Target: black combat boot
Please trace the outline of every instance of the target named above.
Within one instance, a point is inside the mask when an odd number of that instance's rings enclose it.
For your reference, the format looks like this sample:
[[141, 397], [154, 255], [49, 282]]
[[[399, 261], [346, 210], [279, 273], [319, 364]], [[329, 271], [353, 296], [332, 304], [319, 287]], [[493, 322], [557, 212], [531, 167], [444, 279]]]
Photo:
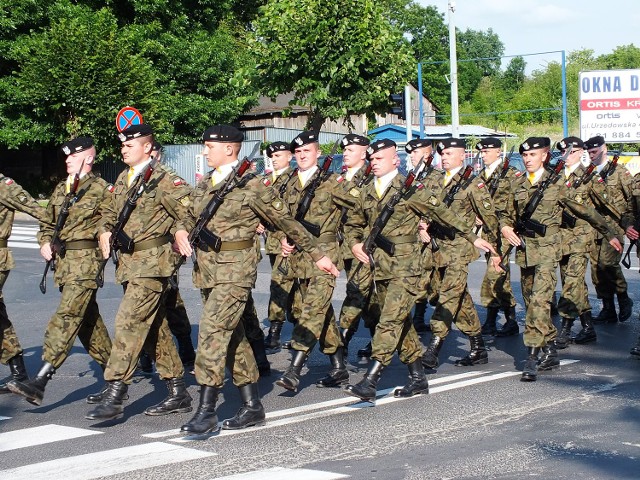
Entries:
[[597, 339], [597, 335], [594, 327], [593, 322], [591, 311], [587, 311], [580, 315], [581, 324], [583, 328], [581, 330], [576, 336], [574, 340], [576, 344], [583, 344], [591, 342], [595, 342]]
[[455, 366], [470, 366], [488, 363], [488, 353], [481, 334], [469, 337], [470, 343], [470, 353], [466, 356], [455, 361]]
[[327, 375], [316, 382], [316, 387], [337, 387], [348, 383], [349, 379], [349, 374], [346, 367], [344, 356], [344, 351], [342, 347], [339, 347], [334, 354], [330, 354], [330, 360], [333, 368], [329, 371]]
[[142, 350], [140, 353], [138, 361], [136, 368], [136, 373], [146, 376], [152, 376], [154, 371], [153, 366], [153, 361], [150, 355], [146, 351]]
[[557, 316], [559, 315], [558, 304], [558, 298], [557, 291], [554, 291], [553, 293], [550, 312], [551, 312], [551, 316]]
[[637, 344], [630, 350], [630, 354], [634, 356], [640, 357], [640, 338], [639, 336]]
[[24, 364], [23, 355], [24, 354], [20, 353], [12, 357], [8, 362], [10, 369], [10, 376], [5, 379], [0, 385], [0, 394], [11, 393], [7, 385], [11, 381], [15, 380], [20, 381], [25, 381], [29, 379], [27, 371]]
[[37, 406], [41, 405], [43, 398], [46, 385], [55, 372], [55, 368], [48, 362], [43, 364], [36, 376], [33, 380], [27, 380], [23, 381], [15, 380], [10, 381], [7, 385], [10, 391], [16, 394], [23, 396], [30, 403]]
[[357, 324], [355, 329], [351, 326], [347, 328], [340, 328], [340, 333], [344, 347], [344, 354], [345, 360], [348, 356], [348, 346], [351, 340], [356, 332]]
[[506, 321], [502, 328], [497, 331], [496, 336], [499, 337], [504, 337], [518, 335], [519, 333], [519, 326], [516, 320], [516, 312], [515, 307], [511, 307], [507, 310], [504, 310]]
[[191, 407], [192, 398], [188, 392], [183, 377], [179, 377], [166, 380], [166, 383], [169, 394], [166, 398], [159, 403], [153, 406], [147, 408], [144, 412], [146, 415], [157, 416], [167, 415], [173, 413], [183, 413], [192, 411], [192, 405]]
[[308, 356], [307, 352], [295, 350], [290, 365], [281, 377], [276, 382], [276, 384], [290, 391], [296, 392], [299, 384], [301, 371], [306, 361]]
[[497, 333], [497, 328], [496, 324], [499, 311], [499, 307], [487, 307], [487, 316], [485, 322], [482, 326], [481, 333], [483, 335], [492, 336]]
[[260, 339], [249, 342], [254, 355], [260, 377], [265, 377], [270, 376], [271, 372], [270, 364], [267, 357], [264, 341]]
[[621, 322], [624, 322], [630, 318], [632, 314], [633, 303], [632, 299], [628, 295], [626, 291], [625, 292], [619, 293], [617, 295], [619, 310], [618, 320]]
[[375, 402], [376, 396], [376, 387], [384, 367], [379, 361], [373, 360], [369, 366], [362, 380], [355, 385], [347, 385], [343, 391], [347, 394], [359, 398], [364, 401]]
[[528, 347], [528, 356], [525, 362], [522, 375], [521, 377], [521, 381], [526, 382], [531, 382], [536, 381], [537, 377], [538, 365], [538, 355], [540, 351], [540, 347]]
[[265, 424], [265, 410], [260, 400], [257, 383], [254, 383], [239, 387], [239, 390], [243, 405], [233, 418], [227, 419], [222, 422], [222, 429], [232, 430], [241, 429], [252, 426], [260, 426]]
[[180, 431], [192, 434], [198, 434], [198, 435], [217, 432], [220, 428], [218, 424], [218, 418], [216, 412], [216, 404], [220, 390], [215, 387], [202, 385], [200, 391], [200, 396], [199, 405], [195, 414], [189, 422], [182, 426]]
[[269, 355], [275, 353], [281, 349], [281, 341], [280, 337], [283, 326], [283, 322], [276, 321], [272, 321], [270, 325], [269, 330], [264, 342], [266, 351]]
[[431, 338], [430, 342], [424, 354], [423, 354], [421, 362], [424, 368], [433, 369], [438, 369], [439, 364], [438, 356], [443, 344], [444, 339], [434, 334]]
[[182, 363], [185, 370], [192, 370], [194, 366], [195, 362], [196, 354], [191, 337], [190, 335], [181, 335], [176, 338], [178, 346], [178, 353]]
[[542, 355], [539, 361], [538, 366], [538, 370], [543, 371], [547, 371], [552, 369], [560, 365], [560, 362], [557, 353], [555, 339], [546, 344], [542, 349]]
[[420, 358], [409, 364], [408, 367], [410, 374], [410, 379], [408, 384], [394, 391], [394, 397], [411, 397], [417, 394], [424, 393], [428, 393], [428, 381], [422, 365], [421, 359]]
[[91, 420], [99, 420], [104, 421], [114, 419], [123, 415], [123, 401], [128, 389], [128, 385], [122, 381], [113, 381], [108, 383], [108, 387], [106, 391], [102, 396], [102, 399], [98, 405], [92, 410], [88, 412], [85, 418]]
[[[89, 404], [96, 404], [101, 403], [105, 395], [109, 388], [109, 384], [107, 381], [103, 386], [100, 391], [96, 392], [97, 393], [89, 394], [86, 398], [86, 402]], [[122, 397], [125, 401], [129, 399], [128, 393], [124, 393], [126, 394]]]
[[564, 318], [563, 316], [561, 329], [556, 339], [557, 349], [564, 349], [568, 347], [574, 341], [574, 337], [571, 336], [571, 332], [574, 321], [574, 318]]
[[593, 319], [593, 323], [599, 324], [603, 324], [618, 323], [618, 318], [615, 309], [614, 299], [612, 298], [603, 298], [602, 301], [603, 307], [599, 314]]
[[[371, 341], [363, 348], [358, 350], [357, 355], [360, 358], [370, 358], [372, 354], [372, 345]], [[371, 336], [371, 338], [373, 338], [375, 334], [375, 325], [373, 326], [369, 326], [368, 328], [370, 332]]]
[[430, 331], [430, 326], [426, 323], [424, 318], [426, 313], [427, 305], [426, 301], [417, 303], [416, 302], [412, 321], [415, 329], [418, 334], [426, 333]]

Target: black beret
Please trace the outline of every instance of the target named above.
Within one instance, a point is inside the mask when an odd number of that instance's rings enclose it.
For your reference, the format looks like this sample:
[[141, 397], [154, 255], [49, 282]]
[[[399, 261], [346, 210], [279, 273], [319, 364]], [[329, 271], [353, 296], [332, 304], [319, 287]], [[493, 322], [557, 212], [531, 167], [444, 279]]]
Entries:
[[466, 149], [466, 142], [464, 139], [451, 137], [453, 138], [446, 138], [440, 141], [437, 145], [437, 152], [441, 155], [442, 151], [448, 148], [459, 148]]
[[570, 147], [584, 149], [585, 144], [579, 137], [570, 136], [563, 139], [555, 145], [558, 150], [564, 150]]
[[217, 125], [207, 128], [202, 135], [202, 141], [205, 142], [234, 143], [241, 143], [244, 139], [243, 133], [235, 127], [227, 125]]
[[153, 135], [153, 131], [152, 127], [147, 124], [141, 123], [143, 124], [133, 125], [122, 131], [118, 136], [121, 142], [123, 142], [137, 138]]
[[350, 145], [354, 145], [367, 146], [370, 144], [370, 140], [366, 137], [356, 134], [347, 134], [341, 141], [341, 145], [342, 149]]
[[500, 139], [493, 137], [487, 137], [482, 139], [476, 144], [476, 148], [477, 150], [481, 150], [487, 148], [501, 148], [502, 146], [502, 142]]
[[384, 139], [378, 140], [370, 144], [367, 150], [367, 155], [371, 155], [381, 150], [392, 147], [395, 149], [397, 145], [393, 140], [388, 139]]
[[162, 143], [161, 145], [158, 141], [154, 141], [152, 146], [152, 150], [154, 151], [158, 151], [162, 150]]
[[413, 150], [421, 148], [428, 147], [432, 145], [432, 141], [429, 139], [411, 139], [405, 146], [405, 151], [410, 154]]
[[68, 141], [62, 144], [60, 148], [61, 152], [66, 156], [86, 150], [94, 146], [93, 138], [87, 136], [83, 136]]
[[520, 145], [519, 150], [520, 154], [526, 151], [541, 149], [546, 147], [550, 147], [551, 143], [550, 138], [546, 137], [530, 137]]
[[281, 141], [277, 141], [272, 143], [267, 147], [266, 152], [268, 157], [271, 158], [274, 153], [280, 151], [290, 151], [290, 144], [286, 142]]
[[594, 136], [586, 141], [584, 144], [586, 149], [590, 149], [603, 146], [606, 143], [604, 137], [600, 136]]
[[318, 143], [319, 139], [318, 134], [314, 131], [304, 131], [294, 138], [290, 145], [291, 152], [294, 152], [296, 148], [313, 143]]

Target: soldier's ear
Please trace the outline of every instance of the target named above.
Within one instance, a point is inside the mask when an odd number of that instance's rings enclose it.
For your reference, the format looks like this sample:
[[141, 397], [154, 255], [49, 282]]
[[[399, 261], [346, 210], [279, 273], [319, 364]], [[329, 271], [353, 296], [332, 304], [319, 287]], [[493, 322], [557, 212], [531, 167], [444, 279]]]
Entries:
[[92, 156], [87, 156], [85, 160], [85, 164], [89, 165], [93, 163], [94, 159], [94, 157]]

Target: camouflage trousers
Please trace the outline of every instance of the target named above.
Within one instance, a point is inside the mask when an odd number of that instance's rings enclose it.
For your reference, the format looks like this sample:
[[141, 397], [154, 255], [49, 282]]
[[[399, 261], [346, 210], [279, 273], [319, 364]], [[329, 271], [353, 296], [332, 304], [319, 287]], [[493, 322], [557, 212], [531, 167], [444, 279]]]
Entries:
[[9, 360], [23, 351], [20, 344], [15, 330], [8, 316], [2, 292], [5, 283], [8, 277], [10, 270], [6, 270], [4, 271], [0, 271], [0, 342], [2, 351], [0, 353], [0, 363], [7, 365]]
[[225, 365], [232, 374], [233, 382], [238, 387], [257, 382], [259, 377], [256, 363], [252, 350], [246, 337], [242, 319], [251, 292], [250, 288], [242, 287], [229, 283], [201, 290], [204, 305], [199, 327], [198, 347], [195, 364], [195, 374], [197, 382], [201, 385], [222, 388], [225, 377]]
[[255, 341], [258, 342], [264, 342], [264, 334], [261, 327], [252, 294], [250, 292], [242, 316], [242, 322], [246, 337], [250, 344]]
[[61, 289], [61, 297], [59, 307], [50, 320], [45, 331], [42, 357], [43, 361], [52, 364], [57, 370], [68, 357], [77, 336], [87, 352], [104, 370], [108, 362], [112, 346], [108, 331], [99, 312], [96, 297], [97, 290], [94, 282], [80, 282], [66, 283]]
[[334, 354], [338, 348], [344, 346], [337, 326], [331, 301], [336, 280], [327, 276], [315, 276], [308, 279], [298, 279], [298, 286], [301, 297], [301, 314], [292, 334], [292, 348], [299, 351], [310, 352], [319, 340], [321, 352], [329, 355]]
[[528, 267], [521, 267], [521, 282], [522, 294], [526, 310], [525, 327], [523, 338], [526, 347], [542, 347], [557, 337], [557, 330], [551, 319], [551, 303], [557, 282], [556, 270], [558, 265], [554, 262]]
[[[602, 299], [607, 298], [613, 298], [615, 294], [623, 293], [627, 292], [627, 283], [623, 274], [622, 269], [619, 263], [622, 257], [622, 253], [617, 252], [605, 239], [596, 239], [590, 255], [591, 265], [591, 272], [592, 282], [595, 288], [598, 298]], [[624, 238], [618, 237], [618, 238], [624, 246]]]
[[183, 376], [184, 370], [171, 334], [166, 318], [163, 293], [167, 286], [167, 279], [162, 277], [153, 278], [135, 278], [124, 284], [125, 291], [115, 319], [115, 332], [111, 353], [104, 376], [105, 381], [122, 381], [130, 383], [137, 365], [139, 355], [143, 348], [154, 359], [159, 378], [164, 379], [177, 378]]
[[436, 305], [440, 287], [440, 280], [438, 272], [434, 262], [434, 253], [428, 245], [423, 245], [422, 250], [422, 260], [425, 270], [422, 279], [422, 286], [421, 291], [416, 301], [418, 303], [424, 303], [429, 302], [430, 305]]
[[293, 278], [284, 275], [277, 268], [282, 258], [278, 255], [270, 254], [269, 257], [272, 268], [272, 274], [270, 286], [270, 296], [268, 308], [268, 317], [270, 322], [285, 322], [289, 313], [293, 317], [292, 321], [300, 317], [300, 311], [299, 298], [296, 294], [296, 286]]
[[453, 263], [445, 267], [438, 268], [437, 272], [440, 282], [440, 290], [437, 303], [430, 322], [433, 334], [444, 339], [450, 331], [454, 322], [459, 330], [468, 336], [478, 336], [481, 332], [481, 326], [478, 314], [467, 286], [468, 274], [468, 263], [461, 264]]
[[188, 316], [184, 302], [179, 292], [179, 289], [173, 289], [169, 288], [165, 294], [165, 306], [168, 325], [172, 334], [177, 337], [187, 337], [191, 335], [192, 329]]
[[400, 361], [408, 365], [422, 356], [422, 345], [419, 337], [410, 319], [410, 314], [416, 300], [417, 295], [420, 289], [420, 276], [387, 279], [376, 282], [377, 298], [376, 304], [372, 306], [372, 315], [378, 319], [372, 342], [372, 353], [371, 357], [386, 366], [391, 363], [394, 353], [398, 352]]
[[564, 318], [573, 319], [586, 312], [591, 310], [591, 307], [588, 296], [588, 288], [586, 282], [586, 274], [588, 259], [588, 252], [582, 252], [580, 253], [573, 253], [562, 257], [559, 263], [562, 288], [562, 292], [557, 305], [560, 316]]
[[361, 318], [363, 318], [365, 326], [369, 327], [374, 325], [371, 315], [369, 315], [371, 295], [371, 290], [369, 286], [372, 280], [371, 270], [367, 264], [359, 268], [355, 278], [350, 279], [358, 263], [347, 259], [345, 262], [345, 271], [347, 279], [346, 294], [342, 304], [339, 316], [339, 325], [341, 329], [351, 329], [356, 332]]
[[481, 302], [483, 306], [488, 307], [500, 308], [506, 311], [510, 308], [516, 306], [516, 301], [512, 289], [510, 278], [510, 268], [505, 272], [496, 272], [492, 265], [488, 263], [481, 286]]

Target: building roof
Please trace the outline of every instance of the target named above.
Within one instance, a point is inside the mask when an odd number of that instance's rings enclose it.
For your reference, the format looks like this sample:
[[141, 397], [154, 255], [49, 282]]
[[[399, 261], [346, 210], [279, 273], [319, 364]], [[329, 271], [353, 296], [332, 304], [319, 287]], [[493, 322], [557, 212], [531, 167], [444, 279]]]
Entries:
[[[459, 136], [462, 138], [470, 137], [479, 138], [489, 137], [516, 138], [517, 135], [502, 131], [499, 131], [478, 125], [459, 125]], [[388, 138], [402, 144], [406, 143], [406, 126], [391, 124], [375, 128], [368, 132], [369, 136], [374, 136], [373, 140], [384, 138]], [[425, 137], [434, 140], [439, 140], [452, 137], [452, 125], [425, 126]], [[420, 138], [420, 132], [418, 126], [413, 126], [411, 131], [412, 139]]]

